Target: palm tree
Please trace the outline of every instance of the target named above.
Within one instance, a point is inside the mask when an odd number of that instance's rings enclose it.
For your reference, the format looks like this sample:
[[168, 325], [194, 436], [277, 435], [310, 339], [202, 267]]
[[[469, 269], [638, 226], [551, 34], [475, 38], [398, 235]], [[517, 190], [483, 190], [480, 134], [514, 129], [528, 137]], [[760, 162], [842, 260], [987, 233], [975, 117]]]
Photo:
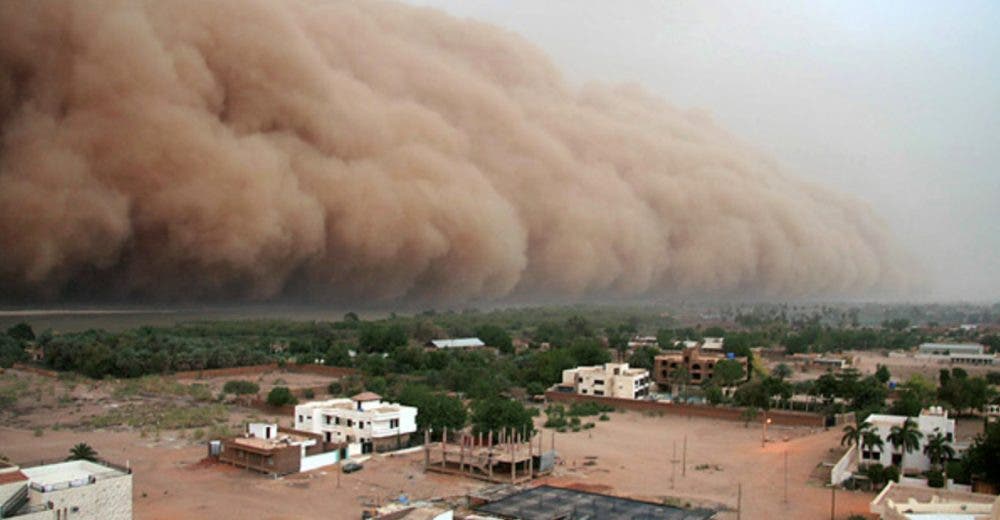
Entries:
[[917, 423], [910, 418], [906, 418], [903, 424], [899, 426], [893, 426], [887, 438], [896, 450], [901, 448], [904, 452], [901, 454], [899, 466], [901, 470], [903, 465], [903, 459], [906, 453], [913, 452], [919, 448], [920, 440], [924, 435], [917, 429]]
[[97, 453], [92, 447], [85, 443], [79, 443], [71, 448], [70, 455], [66, 460], [82, 460], [95, 461], [97, 458]]
[[872, 429], [864, 432], [861, 443], [862, 447], [864, 451], [872, 452], [874, 448], [878, 448], [880, 453], [884, 445], [884, 441], [876, 430]]
[[841, 446], [847, 446], [860, 445], [864, 434], [872, 428], [871, 423], [864, 421], [859, 424], [849, 424], [843, 428], [843, 435], [840, 442]]
[[926, 444], [924, 448], [924, 452], [928, 457], [933, 467], [943, 467], [943, 463], [951, 459], [955, 456], [955, 452], [946, 437], [935, 427], [935, 433], [929, 436]]

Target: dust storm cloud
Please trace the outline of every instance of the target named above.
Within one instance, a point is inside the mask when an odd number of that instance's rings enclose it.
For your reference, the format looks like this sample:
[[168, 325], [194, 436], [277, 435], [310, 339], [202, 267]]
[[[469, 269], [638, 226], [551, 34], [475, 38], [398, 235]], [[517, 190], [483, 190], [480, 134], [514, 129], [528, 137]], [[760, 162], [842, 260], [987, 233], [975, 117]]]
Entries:
[[742, 295], [784, 297], [854, 294], [897, 289], [908, 277], [887, 230], [869, 208], [852, 198], [799, 181], [712, 123], [704, 113], [680, 110], [634, 85], [569, 85], [546, 56], [526, 41], [499, 28], [430, 10], [376, 1], [9, 1], [0, 5], [0, 292], [14, 298], [43, 299], [72, 295], [144, 299], [280, 299], [458, 302], [538, 297], [567, 299], [675, 295]]

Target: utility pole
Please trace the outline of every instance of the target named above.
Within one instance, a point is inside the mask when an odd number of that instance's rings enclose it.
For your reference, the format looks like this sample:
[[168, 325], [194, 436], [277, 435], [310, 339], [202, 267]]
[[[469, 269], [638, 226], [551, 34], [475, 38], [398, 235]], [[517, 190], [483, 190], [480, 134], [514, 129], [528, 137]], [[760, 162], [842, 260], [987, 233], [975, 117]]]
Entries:
[[741, 506], [742, 500], [741, 502], [742, 494], [742, 483], [738, 483], [738, 489], [737, 512], [737, 520], [741, 520], [741, 512], [742, 508]]
[[686, 476], [686, 462], [687, 440], [687, 436], [685, 434], [683, 443], [682, 460], [682, 477]]
[[671, 489], [675, 489], [675, 483], [676, 465], [678, 461], [676, 456], [677, 452], [676, 439], [673, 442], [673, 455], [671, 461], [672, 466], [671, 481]]
[[786, 448], [784, 455], [784, 501], [786, 505], [788, 502], [788, 452]]
[[836, 486], [834, 485], [835, 486], [831, 486], [831, 514], [830, 516], [831, 520], [835, 520], [835, 506]]

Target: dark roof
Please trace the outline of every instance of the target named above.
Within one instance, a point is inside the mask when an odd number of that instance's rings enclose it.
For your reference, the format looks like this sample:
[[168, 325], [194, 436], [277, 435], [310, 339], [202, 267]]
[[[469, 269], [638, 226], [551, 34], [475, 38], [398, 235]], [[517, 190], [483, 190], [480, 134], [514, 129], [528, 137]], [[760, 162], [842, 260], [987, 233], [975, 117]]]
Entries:
[[506, 518], [526, 520], [550, 520], [556, 518], [571, 520], [577, 519], [640, 520], [706, 520], [714, 517], [715, 511], [708, 509], [687, 509], [600, 494], [548, 486], [540, 486], [511, 495], [499, 500], [479, 507], [477, 511]]
[[364, 401], [381, 400], [381, 396], [375, 393], [371, 392], [363, 392], [350, 397], [354, 401]]

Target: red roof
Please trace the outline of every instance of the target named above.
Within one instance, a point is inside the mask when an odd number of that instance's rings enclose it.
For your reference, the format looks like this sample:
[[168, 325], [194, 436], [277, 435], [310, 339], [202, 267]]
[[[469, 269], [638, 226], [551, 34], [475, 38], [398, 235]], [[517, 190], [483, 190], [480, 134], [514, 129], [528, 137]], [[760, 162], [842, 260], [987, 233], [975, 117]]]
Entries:
[[354, 395], [351, 399], [354, 401], [364, 401], [381, 400], [381, 396], [375, 393], [371, 392], [364, 392]]
[[19, 470], [11, 472], [0, 473], [0, 484], [8, 484], [10, 483], [28, 480], [28, 477]]

